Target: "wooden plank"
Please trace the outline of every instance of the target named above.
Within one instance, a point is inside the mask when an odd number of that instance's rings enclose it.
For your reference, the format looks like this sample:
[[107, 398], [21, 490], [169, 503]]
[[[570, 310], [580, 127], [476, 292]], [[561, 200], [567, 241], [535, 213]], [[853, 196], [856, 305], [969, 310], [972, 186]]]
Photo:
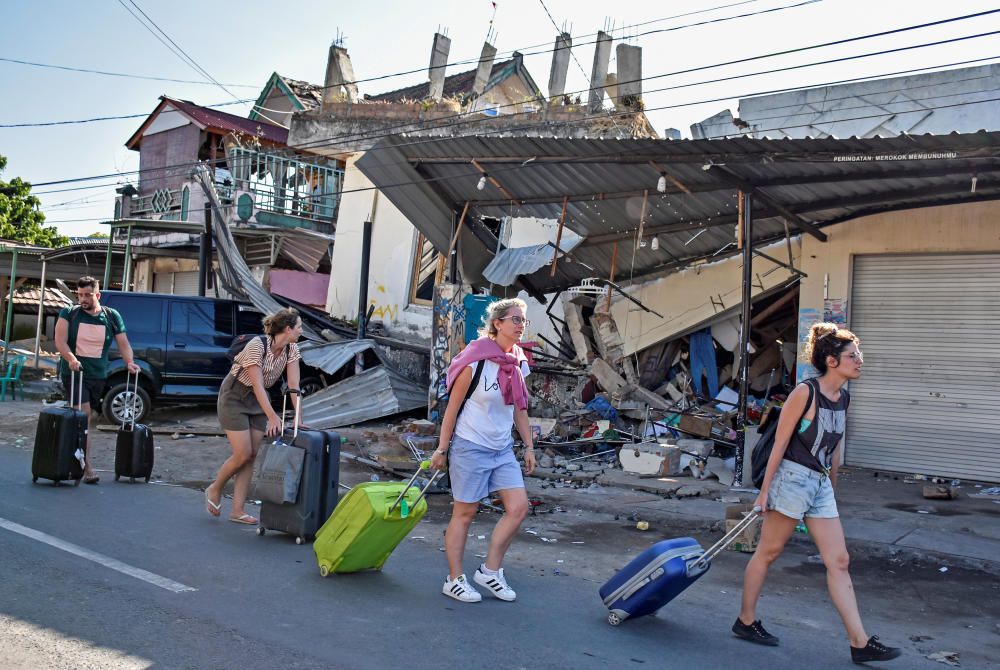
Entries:
[[564, 227], [566, 214], [568, 203], [568, 197], [564, 197], [562, 203], [561, 215], [560, 216], [552, 262], [551, 264], [550, 277], [554, 277], [556, 273], [557, 267], [558, 255], [560, 251], [561, 239]]

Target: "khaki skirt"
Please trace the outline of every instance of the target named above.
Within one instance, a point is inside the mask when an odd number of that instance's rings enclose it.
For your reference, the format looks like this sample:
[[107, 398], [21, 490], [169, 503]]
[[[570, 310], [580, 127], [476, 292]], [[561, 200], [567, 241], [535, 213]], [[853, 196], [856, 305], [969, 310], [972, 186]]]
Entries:
[[221, 426], [225, 431], [247, 431], [252, 429], [265, 433], [267, 425], [266, 415], [257, 400], [252, 387], [244, 385], [234, 375], [228, 375], [221, 388], [217, 403], [218, 414]]

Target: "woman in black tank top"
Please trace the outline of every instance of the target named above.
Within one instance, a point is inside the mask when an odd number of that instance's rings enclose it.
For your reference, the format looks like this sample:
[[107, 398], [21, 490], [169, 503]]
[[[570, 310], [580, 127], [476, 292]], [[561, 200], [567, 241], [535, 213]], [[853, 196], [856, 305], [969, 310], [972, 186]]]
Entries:
[[[852, 660], [857, 663], [892, 659], [900, 655], [900, 650], [880, 643], [876, 636], [869, 637], [862, 623], [848, 568], [849, 557], [833, 492], [837, 477], [837, 466], [842, 448], [849, 396], [843, 386], [860, 377], [863, 360], [855, 334], [832, 323], [819, 323], [811, 327], [805, 355], [822, 375], [796, 387], [789, 396], [780, 416], [773, 447], [755, 506], [765, 511], [760, 543], [745, 571], [741, 610], [732, 630], [740, 639], [775, 647], [779, 639], [766, 631], [756, 616], [757, 603], [770, 566], [781, 554], [796, 525], [804, 519], [826, 567], [830, 595], [844, 623], [850, 643]], [[816, 398], [806, 407], [809, 396]]]

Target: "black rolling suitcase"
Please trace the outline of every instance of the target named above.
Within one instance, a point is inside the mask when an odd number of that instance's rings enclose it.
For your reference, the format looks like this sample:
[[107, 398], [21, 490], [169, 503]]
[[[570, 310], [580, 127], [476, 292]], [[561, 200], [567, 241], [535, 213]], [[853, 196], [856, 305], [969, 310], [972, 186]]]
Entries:
[[293, 503], [281, 503], [262, 500], [257, 535], [264, 535], [267, 530], [275, 530], [294, 536], [297, 544], [312, 540], [318, 530], [331, 515], [338, 501], [340, 445], [341, 441], [339, 434], [332, 431], [298, 430], [299, 413], [296, 412], [290, 439], [282, 438], [285, 443], [305, 451], [297, 495]]
[[[39, 478], [51, 480], [57, 487], [61, 481], [73, 480], [74, 485], [78, 485], [83, 475], [88, 425], [88, 418], [81, 408], [83, 376], [81, 371], [78, 384], [75, 373], [71, 373], [69, 405], [65, 407], [53, 407], [42, 409], [37, 424], [32, 462], [32, 481], [36, 483]], [[77, 407], [73, 407], [74, 391], [76, 391]]]
[[[118, 481], [120, 477], [128, 477], [131, 484], [136, 478], [143, 479], [148, 483], [151, 477], [154, 461], [154, 446], [153, 433], [148, 426], [135, 423], [136, 401], [139, 374], [136, 374], [130, 415], [131, 421], [123, 420], [122, 425], [117, 434], [115, 458], [115, 480]], [[129, 378], [126, 382], [126, 396], [127, 396]]]

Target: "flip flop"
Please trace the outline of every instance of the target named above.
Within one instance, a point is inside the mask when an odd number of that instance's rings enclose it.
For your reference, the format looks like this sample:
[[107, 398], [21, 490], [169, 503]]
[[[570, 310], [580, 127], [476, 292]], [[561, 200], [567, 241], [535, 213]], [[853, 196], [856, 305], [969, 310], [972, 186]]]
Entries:
[[205, 497], [205, 501], [207, 505], [207, 510], [209, 514], [215, 517], [219, 517], [221, 513], [221, 500], [219, 504], [212, 502], [209, 498], [206, 490]]
[[245, 513], [237, 517], [230, 517], [228, 521], [235, 523], [247, 525], [258, 525], [258, 519], [246, 513]]
[[83, 482], [86, 484], [96, 485], [100, 480], [99, 476], [95, 475], [83, 477]]

